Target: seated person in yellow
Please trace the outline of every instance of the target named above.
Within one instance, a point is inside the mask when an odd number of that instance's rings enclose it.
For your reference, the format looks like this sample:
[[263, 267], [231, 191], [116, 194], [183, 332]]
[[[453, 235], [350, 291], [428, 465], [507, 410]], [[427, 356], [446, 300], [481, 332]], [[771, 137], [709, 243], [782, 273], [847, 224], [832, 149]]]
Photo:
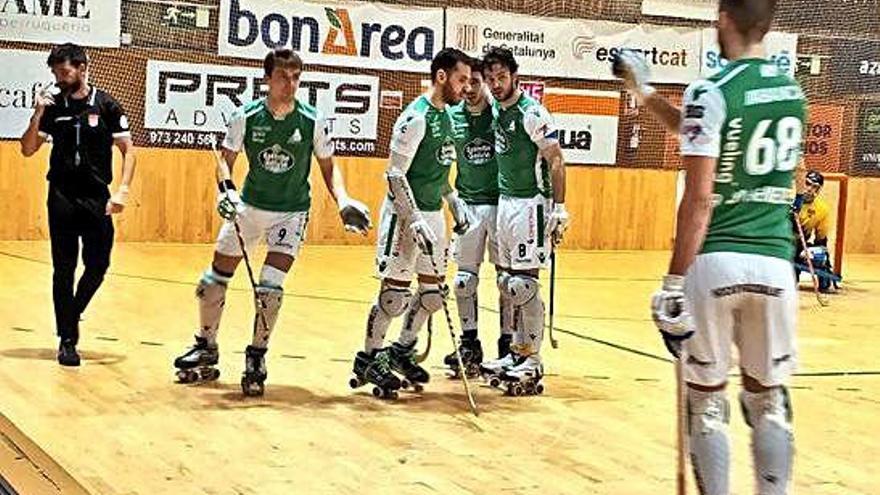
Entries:
[[[826, 292], [831, 290], [832, 280], [817, 271], [832, 272], [830, 257], [827, 246], [830, 227], [830, 206], [819, 194], [824, 184], [824, 177], [819, 171], [808, 171], [803, 192], [803, 201], [799, 208], [796, 201], [795, 208], [808, 246], [806, 252], [798, 245], [795, 263], [802, 266], [806, 264], [806, 256], [810, 256], [811, 261], [819, 276], [819, 287], [821, 291]], [[796, 268], [796, 274], [800, 275], [800, 269]]]

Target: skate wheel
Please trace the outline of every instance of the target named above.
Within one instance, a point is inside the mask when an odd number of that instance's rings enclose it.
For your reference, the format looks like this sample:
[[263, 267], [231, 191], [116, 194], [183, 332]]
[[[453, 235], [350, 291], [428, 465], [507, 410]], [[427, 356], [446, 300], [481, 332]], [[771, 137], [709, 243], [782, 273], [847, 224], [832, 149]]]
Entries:
[[404, 380], [401, 380], [401, 388], [405, 390], [409, 389], [412, 385], [413, 384], [406, 379], [402, 379]]
[[496, 377], [493, 377], [489, 379], [489, 385], [494, 388], [495, 388], [499, 387], [501, 383], [500, 379]]
[[348, 383], [351, 389], [355, 389], [359, 387], [361, 384], [359, 380], [355, 377], [350, 378], [350, 379]]
[[206, 381], [215, 381], [219, 379], [220, 375], [220, 369], [207, 368], [200, 371], [200, 376], [201, 380]]
[[178, 370], [176, 374], [179, 383], [182, 383], [186, 384], [195, 382], [199, 376], [191, 370]]
[[524, 394], [524, 390], [522, 386], [520, 385], [515, 385], [512, 387], [513, 395], [516, 396], [521, 396]]
[[389, 391], [386, 391], [386, 398], [391, 399], [389, 400], [394, 400], [398, 399], [398, 392], [393, 390]]
[[539, 395], [543, 394], [543, 393], [545, 389], [544, 385], [542, 383], [538, 383], [535, 387], [535, 393]]
[[378, 398], [382, 398], [384, 394], [383, 395], [383, 390], [378, 387], [374, 387], [372, 390], [372, 393], [374, 397]]
[[413, 388], [415, 392], [420, 393], [424, 390], [424, 388], [422, 384], [417, 383], [413, 385]]

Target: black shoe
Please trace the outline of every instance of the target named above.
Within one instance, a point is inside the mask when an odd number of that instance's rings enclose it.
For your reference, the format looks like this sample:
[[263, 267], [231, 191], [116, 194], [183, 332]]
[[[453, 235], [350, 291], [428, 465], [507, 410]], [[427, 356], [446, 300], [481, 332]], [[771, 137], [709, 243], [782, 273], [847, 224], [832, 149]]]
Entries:
[[59, 347], [57, 358], [60, 365], [74, 367], [80, 366], [80, 357], [73, 342], [69, 341], [62, 341]]

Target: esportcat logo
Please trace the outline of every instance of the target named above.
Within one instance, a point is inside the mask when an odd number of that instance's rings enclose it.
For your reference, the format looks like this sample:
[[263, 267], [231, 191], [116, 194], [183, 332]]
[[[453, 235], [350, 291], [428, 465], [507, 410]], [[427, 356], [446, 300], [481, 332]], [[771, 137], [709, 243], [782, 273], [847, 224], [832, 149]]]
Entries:
[[[359, 23], [352, 21], [350, 9], [342, 7], [324, 7], [324, 18], [301, 15], [301, 10], [292, 5], [286, 12], [273, 12], [263, 15], [242, 7], [242, 0], [229, 0], [230, 6], [226, 37], [227, 43], [239, 47], [249, 47], [261, 42], [267, 50], [288, 47], [298, 52], [368, 58], [378, 56], [391, 61], [406, 59], [417, 62], [430, 61], [434, 58], [437, 38], [435, 30], [427, 26], [419, 26], [409, 30], [398, 24], [382, 24], [383, 19], [365, 19]], [[257, 0], [243, 0], [252, 2], [256, 5]]]

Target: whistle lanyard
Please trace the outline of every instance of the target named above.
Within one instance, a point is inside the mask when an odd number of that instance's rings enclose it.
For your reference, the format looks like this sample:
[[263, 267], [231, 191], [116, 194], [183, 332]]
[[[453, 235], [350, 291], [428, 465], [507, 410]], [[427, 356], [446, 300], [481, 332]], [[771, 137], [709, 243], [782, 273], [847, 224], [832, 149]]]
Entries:
[[[74, 163], [75, 167], [79, 167], [81, 163], [81, 158], [80, 149], [82, 141], [81, 140], [81, 132], [82, 124], [81, 120], [82, 116], [88, 114], [88, 109], [94, 106], [96, 93], [95, 88], [91, 86], [88, 101], [88, 108], [83, 112], [76, 116], [74, 125], [76, 133]], [[65, 108], [69, 108], [69, 104], [67, 96], [64, 97]]]

